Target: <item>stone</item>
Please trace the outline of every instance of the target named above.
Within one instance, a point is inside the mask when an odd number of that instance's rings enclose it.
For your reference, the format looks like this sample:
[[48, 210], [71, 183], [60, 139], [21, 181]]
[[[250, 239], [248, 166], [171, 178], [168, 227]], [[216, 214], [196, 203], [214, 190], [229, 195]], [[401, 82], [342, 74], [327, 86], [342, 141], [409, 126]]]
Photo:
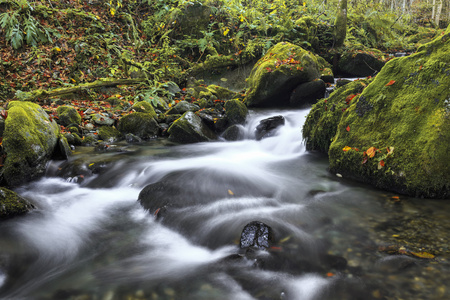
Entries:
[[190, 111], [194, 112], [200, 109], [200, 108], [198, 105], [190, 103], [186, 101], [181, 101], [176, 104], [176, 105], [169, 109], [166, 113], [167, 115], [176, 114], [183, 114], [186, 112]]
[[[344, 177], [370, 184], [382, 189], [416, 197], [445, 199], [450, 197], [450, 165], [448, 161], [448, 146], [450, 142], [450, 97], [448, 90], [450, 83], [450, 25], [444, 34], [419, 48], [415, 54], [390, 60], [373, 80], [361, 93], [336, 99], [335, 106], [343, 108], [343, 112], [329, 123], [329, 135], [306, 135], [306, 139], [332, 140], [329, 149], [323, 148], [328, 153], [331, 173], [340, 173]], [[304, 128], [323, 127], [327, 120], [331, 103], [324, 100], [314, 105], [309, 114]]]
[[101, 113], [97, 113], [99, 114], [93, 114], [91, 118], [91, 122], [92, 121], [97, 125], [101, 125], [112, 126], [115, 122], [115, 120]]
[[240, 248], [242, 249], [263, 250], [268, 249], [271, 245], [274, 239], [272, 229], [267, 225], [258, 221], [254, 221], [247, 224], [243, 229], [240, 239]]
[[249, 88], [245, 100], [245, 104], [249, 107], [280, 107], [289, 105], [289, 99], [292, 92], [298, 85], [320, 78], [320, 73], [317, 59], [314, 55], [300, 47], [289, 43], [282, 42], [269, 49], [264, 57], [263, 57], [255, 64], [247, 81]]
[[245, 104], [241, 101], [237, 99], [233, 99], [225, 102], [224, 106], [226, 113], [227, 118], [229, 125], [242, 124], [244, 124], [247, 116], [248, 114], [248, 110]]
[[70, 106], [59, 106], [57, 109], [57, 114], [59, 122], [62, 126], [67, 126], [71, 124], [75, 124], [79, 125], [81, 122], [81, 117], [80, 115], [74, 107]]
[[106, 142], [111, 143], [119, 141], [121, 138], [121, 134], [119, 130], [114, 127], [108, 126], [101, 126], [98, 130], [98, 138]]
[[326, 84], [321, 78], [316, 80], [300, 84], [299, 86], [294, 89], [290, 97], [290, 103], [291, 107], [300, 107], [317, 102], [318, 99], [324, 98], [326, 89]]
[[34, 205], [16, 193], [4, 187], [0, 187], [0, 220], [5, 219], [24, 214], [30, 211], [35, 208]]
[[168, 130], [169, 135], [169, 139], [175, 142], [180, 143], [189, 143], [204, 142], [214, 140], [218, 139], [217, 138], [216, 134], [202, 122], [202, 119], [193, 112], [186, 112], [178, 119], [172, 124]]
[[3, 176], [6, 182], [10, 186], [16, 186], [37, 179], [42, 176], [45, 172], [47, 162], [51, 159], [57, 145], [59, 136], [59, 127], [54, 120], [50, 120], [46, 112], [37, 104], [25, 101], [11, 101], [8, 105], [8, 116], [5, 122], [5, 129], [3, 139], [3, 146], [4, 150], [7, 155], [3, 170]]
[[338, 65], [338, 74], [340, 75], [352, 77], [362, 77], [373, 76], [379, 72], [384, 65], [384, 62], [378, 59], [372, 55], [367, 53], [353, 53], [349, 52], [344, 54], [339, 60]]
[[137, 136], [142, 139], [146, 140], [156, 138], [159, 132], [159, 127], [157, 122], [152, 115], [148, 113], [139, 112], [135, 112], [125, 116], [121, 118], [119, 124], [118, 129], [122, 134], [126, 134], [131, 133]]
[[156, 113], [152, 105], [146, 101], [139, 101], [132, 105], [131, 110], [133, 110], [136, 112], [140, 112], [149, 113], [152, 117], [156, 117]]
[[233, 125], [229, 127], [228, 127], [223, 133], [221, 137], [228, 141], [234, 141], [243, 140], [244, 138], [244, 129], [239, 125]]
[[278, 127], [286, 125], [285, 124], [285, 119], [284, 117], [280, 115], [281, 116], [276, 116], [261, 120], [255, 130], [255, 136], [256, 140], [259, 140], [275, 135], [276, 131], [277, 131]]

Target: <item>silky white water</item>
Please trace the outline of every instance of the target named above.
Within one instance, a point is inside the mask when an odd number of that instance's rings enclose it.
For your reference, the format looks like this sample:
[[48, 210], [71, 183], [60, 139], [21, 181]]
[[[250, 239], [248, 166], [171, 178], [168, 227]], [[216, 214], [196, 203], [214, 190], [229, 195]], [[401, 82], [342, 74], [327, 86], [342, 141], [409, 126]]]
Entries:
[[[383, 192], [347, 181], [328, 173], [326, 156], [305, 152], [300, 129], [309, 110], [293, 111], [253, 111], [243, 129], [245, 140], [233, 142], [221, 141], [188, 145], [171, 145], [157, 140], [143, 145], [120, 145], [121, 152], [98, 153], [87, 149], [74, 154], [69, 162], [54, 162], [49, 168], [48, 177], [20, 188], [16, 191], [34, 203], [37, 209], [25, 216], [0, 222], [0, 299], [99, 299], [104, 300], [127, 299], [307, 299], [369, 299], [378, 293], [385, 293], [386, 275], [372, 270], [383, 257], [377, 250], [377, 234], [371, 231], [372, 225], [369, 221], [389, 212], [382, 204], [387, 195]], [[266, 251], [247, 254], [238, 245], [243, 227], [251, 221], [262, 221], [274, 230], [273, 246]], [[253, 132], [261, 119], [282, 114], [287, 123], [274, 136], [256, 142]], [[147, 212], [137, 201], [145, 186], [165, 181], [170, 188], [163, 190]], [[408, 286], [408, 277], [421, 271], [413, 271], [398, 278], [400, 284]], [[101, 171], [88, 173], [93, 166], [100, 166]], [[351, 267], [337, 265], [343, 261]]]

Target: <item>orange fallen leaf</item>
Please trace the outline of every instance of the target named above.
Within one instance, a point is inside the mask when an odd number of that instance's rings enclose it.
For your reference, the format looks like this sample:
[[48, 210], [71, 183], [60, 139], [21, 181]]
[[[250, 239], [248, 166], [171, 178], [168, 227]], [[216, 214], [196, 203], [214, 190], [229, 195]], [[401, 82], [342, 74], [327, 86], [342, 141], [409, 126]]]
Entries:
[[369, 158], [373, 158], [375, 155], [377, 148], [373, 147], [370, 147], [366, 152], [366, 153]]
[[347, 133], [348, 132], [350, 131], [350, 127], [348, 125], [346, 128]]
[[385, 164], [384, 160], [381, 160], [378, 165], [378, 169], [380, 169], [384, 167], [385, 165]]
[[329, 271], [326, 275], [327, 277], [331, 277], [335, 275], [334, 273], [330, 272]]
[[390, 80], [392, 81], [388, 81], [390, 82], [386, 84], [386, 86], [390, 86], [394, 84], [396, 81], [394, 80]]

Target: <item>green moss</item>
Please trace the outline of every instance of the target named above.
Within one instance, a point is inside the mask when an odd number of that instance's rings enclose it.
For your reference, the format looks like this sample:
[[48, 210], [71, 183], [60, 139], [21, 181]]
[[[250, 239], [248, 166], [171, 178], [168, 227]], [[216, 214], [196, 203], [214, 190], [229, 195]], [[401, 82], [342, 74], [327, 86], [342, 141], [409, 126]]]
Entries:
[[233, 99], [225, 102], [224, 106], [229, 124], [230, 125], [238, 124], [242, 124], [245, 122], [247, 114], [248, 114], [248, 110], [244, 103], [241, 101], [237, 99]]
[[301, 47], [288, 43], [279, 43], [268, 50], [267, 54], [255, 64], [247, 81], [249, 88], [245, 102], [247, 106], [263, 106], [286, 105], [289, 101], [289, 97], [292, 90], [300, 84], [306, 82], [319, 78], [319, 72], [317, 58]]
[[204, 142], [214, 140], [218, 137], [204, 124], [199, 116], [192, 112], [186, 112], [169, 127], [168, 132], [170, 134], [169, 138], [173, 141], [179, 143], [189, 143]]
[[8, 117], [5, 122], [5, 129], [3, 141], [4, 150], [7, 154], [4, 169], [4, 175], [5, 179], [9, 185], [14, 186], [34, 179], [43, 174], [45, 170], [45, 165], [53, 153], [56, 145], [59, 134], [59, 128], [56, 122], [49, 120], [48, 116], [42, 108], [38, 105], [30, 102], [13, 101], [8, 104]]
[[34, 208], [34, 206], [26, 200], [14, 192], [6, 188], [0, 187], [0, 219], [4, 219], [23, 214], [28, 212]]
[[103, 126], [98, 129], [98, 133], [99, 139], [100, 139], [106, 142], [112, 142], [120, 140], [121, 136], [121, 132], [114, 127], [108, 126]]
[[71, 124], [75, 124], [79, 125], [81, 123], [81, 119], [82, 119], [80, 115], [74, 107], [70, 106], [59, 106], [57, 109], [57, 114], [61, 125], [66, 126], [67, 126]]
[[209, 85], [207, 88], [210, 93], [216, 96], [217, 99], [223, 100], [227, 100], [233, 98], [236, 94], [236, 93], [226, 88], [220, 86], [214, 85]]
[[[337, 128], [344, 111], [353, 103], [357, 100], [357, 95], [363, 91], [364, 89], [371, 81], [369, 78], [365, 80], [359, 80], [351, 82], [337, 89], [331, 94], [329, 98], [319, 100], [312, 108], [303, 127], [303, 137], [306, 141], [306, 146], [307, 150], [316, 151], [327, 153], [333, 138], [336, 134]], [[356, 96], [353, 99], [349, 100], [352, 96]]]
[[158, 124], [152, 115], [148, 113], [139, 112], [135, 112], [125, 116], [121, 118], [119, 123], [118, 130], [123, 134], [131, 133], [143, 139], [148, 139], [155, 138], [159, 132], [159, 128]]
[[[446, 34], [421, 47], [420, 51], [411, 56], [390, 60], [373, 81], [343, 115], [337, 127], [337, 132], [329, 151], [331, 170], [375, 185], [379, 187], [417, 196], [441, 198], [450, 197], [450, 164], [448, 160], [448, 146], [450, 142], [450, 52], [450, 33], [448, 28]], [[363, 152], [372, 147], [379, 148], [380, 152], [363, 164]], [[345, 152], [341, 149], [347, 146], [357, 148], [361, 151], [350, 150]], [[387, 147], [394, 147], [394, 154], [388, 155]], [[385, 163], [385, 167], [377, 167], [381, 159]]]
[[141, 112], [148, 113], [153, 117], [156, 117], [156, 113], [152, 105], [149, 103], [145, 101], [138, 101], [140, 102], [136, 102], [131, 108], [133, 110], [137, 112]]

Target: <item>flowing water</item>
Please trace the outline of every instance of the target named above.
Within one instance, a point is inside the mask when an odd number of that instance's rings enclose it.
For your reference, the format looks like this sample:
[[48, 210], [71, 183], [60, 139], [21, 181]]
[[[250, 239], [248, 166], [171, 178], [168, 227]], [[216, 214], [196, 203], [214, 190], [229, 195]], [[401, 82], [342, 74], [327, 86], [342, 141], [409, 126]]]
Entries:
[[[446, 201], [414, 199], [382, 191], [352, 182], [328, 172], [326, 157], [305, 151], [301, 136], [301, 127], [309, 110], [273, 111], [252, 111], [247, 124], [243, 129], [246, 139], [235, 142], [222, 141], [189, 145], [173, 145], [166, 141], [152, 141], [145, 145], [118, 145], [101, 152], [88, 148], [79, 148], [69, 162], [52, 162], [46, 178], [22, 187], [16, 191], [36, 204], [37, 209], [25, 216], [0, 222], [0, 299], [75, 299], [79, 300], [158, 299], [243, 299], [449, 299], [449, 266], [450, 204]], [[238, 245], [243, 226], [253, 221], [261, 221], [273, 229], [273, 242], [270, 249], [246, 253]], [[272, 137], [257, 141], [253, 138], [255, 128], [261, 119], [282, 114], [287, 123]], [[160, 188], [154, 190], [154, 197], [145, 210], [137, 200], [145, 186], [163, 182]]]

